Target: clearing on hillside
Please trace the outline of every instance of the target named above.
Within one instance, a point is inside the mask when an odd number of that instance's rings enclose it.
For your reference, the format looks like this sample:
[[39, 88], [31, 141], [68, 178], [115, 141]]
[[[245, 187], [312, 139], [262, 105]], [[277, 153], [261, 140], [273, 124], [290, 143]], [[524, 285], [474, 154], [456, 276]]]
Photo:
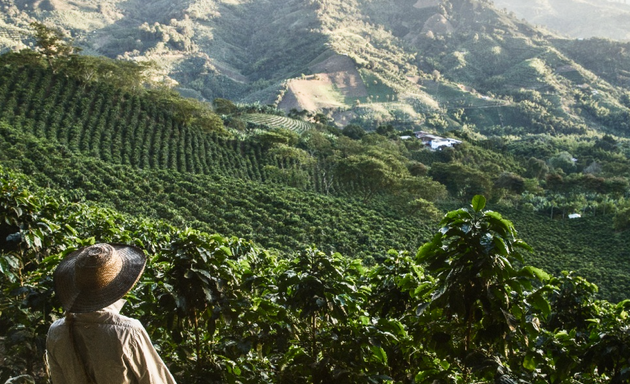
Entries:
[[323, 76], [316, 75], [303, 79], [293, 79], [288, 82], [288, 90], [277, 108], [287, 111], [294, 108], [299, 110], [316, 111], [328, 108], [337, 108], [345, 106], [344, 97], [334, 86], [331, 80], [328, 76]]
[[334, 54], [328, 58], [314, 65], [310, 66], [311, 71], [317, 74], [322, 78], [327, 77], [342, 94], [345, 98], [359, 98], [368, 96], [368, 91], [356, 66], [355, 62], [349, 57], [344, 55]]
[[368, 90], [353, 60], [347, 56], [329, 53], [320, 56], [308, 68], [315, 74], [297, 79], [290, 80], [288, 84], [288, 90], [279, 104], [279, 108], [287, 111], [293, 108], [300, 110], [317, 111], [327, 109], [345, 107], [348, 103], [347, 99], [353, 99], [364, 98], [368, 96]]

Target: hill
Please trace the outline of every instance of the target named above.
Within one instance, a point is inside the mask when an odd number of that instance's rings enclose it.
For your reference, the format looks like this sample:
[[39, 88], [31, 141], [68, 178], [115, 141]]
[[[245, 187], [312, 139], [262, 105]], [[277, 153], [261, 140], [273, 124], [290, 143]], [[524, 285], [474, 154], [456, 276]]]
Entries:
[[[39, 40], [34, 48], [0, 55], [0, 348], [0, 381], [26, 373], [44, 380], [43, 349], [47, 327], [64, 313], [52, 292], [51, 271], [63, 256], [80, 246], [103, 241], [140, 245], [151, 255], [145, 274], [124, 312], [141, 320], [180, 383], [294, 383], [531, 382], [625, 382], [628, 377], [628, 252], [630, 165], [628, 63], [625, 45], [605, 40], [570, 41], [537, 29], [482, 1], [249, 1], [127, 2], [5, 1], [2, 16], [15, 33], [35, 19], [49, 18], [84, 40], [81, 56], [63, 41]], [[102, 50], [126, 60], [88, 55]], [[40, 33], [58, 37], [54, 31], [35, 24]], [[168, 88], [174, 78], [179, 82], [179, 94]]]
[[[492, 199], [491, 203], [522, 221], [524, 238], [537, 249], [530, 259], [552, 271], [573, 269], [601, 284], [602, 295], [620, 300], [628, 280], [616, 265], [628, 255], [613, 227], [612, 213], [622, 218], [627, 187], [628, 160], [612, 137], [584, 142], [552, 140], [548, 135], [546, 145], [537, 141], [543, 136], [499, 142], [462, 137], [466, 142], [455, 148], [432, 152], [419, 140], [400, 140], [392, 127], [368, 134], [356, 126], [363, 137], [355, 140], [330, 127], [280, 115], [262, 113], [267, 109], [254, 106], [238, 107], [224, 100], [216, 109], [230, 111], [227, 130], [206, 107], [163, 90], [138, 88], [125, 81], [126, 88], [101, 80], [87, 82], [77, 71], [84, 59], [79, 56], [65, 63], [65, 73], [55, 73], [40, 56], [25, 53], [5, 55], [1, 58], [0, 117], [2, 144], [1, 162], [31, 175], [40, 185], [71, 192], [71, 198], [94, 201], [134, 215], [164, 219], [175, 224], [228, 235], [241, 236], [286, 253], [310, 244], [371, 263], [378, 262], [389, 247], [412, 251], [429, 239], [431, 221], [440, 216], [439, 208], [481, 192]], [[578, 210], [589, 218], [573, 224], [556, 220]], [[577, 164], [566, 158], [565, 149], [579, 156]], [[245, 121], [244, 132], [230, 127], [236, 121]], [[607, 257], [600, 256], [601, 241], [608, 245]]]
[[[323, 113], [284, 112], [262, 104], [242, 105], [215, 98], [212, 107], [155, 84], [148, 75], [153, 67], [69, 53], [49, 54], [30, 51], [0, 55], [0, 291], [0, 380], [26, 374], [45, 380], [43, 361], [46, 330], [63, 312], [52, 290], [52, 270], [63, 256], [80, 246], [104, 241], [139, 245], [151, 256], [143, 279], [129, 296], [125, 313], [141, 320], [179, 382], [247, 383], [338, 382], [356, 383], [421, 382], [457, 377], [462, 381], [521, 380], [538, 384], [580, 377], [596, 382], [604, 375], [626, 380], [614, 367], [627, 368], [628, 283], [626, 234], [630, 221], [627, 143], [621, 136], [566, 134], [573, 127], [558, 126], [565, 134], [518, 134], [518, 127], [495, 126], [476, 131], [467, 128], [449, 134], [458, 140], [409, 130], [403, 138], [393, 125], [381, 124], [372, 133], [353, 123], [340, 130], [330, 125]], [[584, 94], [578, 101], [601, 120], [615, 118]], [[435, 76], [434, 93], [467, 92], [474, 99], [476, 90], [443, 84]], [[540, 62], [532, 61], [519, 66], [521, 71], [543, 73]], [[445, 123], [443, 114], [426, 116], [434, 127]], [[547, 107], [539, 93], [523, 93]], [[499, 110], [507, 100], [485, 100]], [[523, 226], [520, 233], [499, 212]], [[548, 123], [557, 117], [544, 116], [538, 123]], [[598, 282], [598, 287], [567, 268]], [[437, 143], [449, 142], [435, 151], [429, 148]], [[582, 219], [566, 218], [579, 211]], [[520, 236], [534, 247], [530, 252]]]
[[[529, 132], [540, 132], [537, 124], [521, 112], [527, 100], [559, 118], [557, 125], [580, 131], [606, 132], [626, 136], [628, 131], [608, 122], [594, 121], [574, 100], [584, 87], [597, 92], [613, 113], [629, 113], [621, 100], [628, 86], [627, 75], [630, 71], [626, 51], [615, 43], [566, 40], [524, 22], [484, 1], [460, 0], [437, 2], [409, 1], [271, 1], [264, 3], [248, 1], [202, 1], [156, 2], [151, 8], [135, 1], [83, 2], [40, 2], [7, 0], [0, 27], [3, 49], [18, 49], [34, 42], [28, 38], [28, 24], [36, 19], [60, 28], [88, 53], [139, 62], [154, 61], [159, 69], [152, 74], [154, 80], [175, 85], [182, 94], [205, 100], [225, 98], [238, 102], [272, 104], [288, 112], [293, 108], [326, 115], [340, 126], [357, 123], [374, 128], [385, 121], [402, 129], [430, 121], [429, 115], [443, 115], [445, 123], [434, 128], [453, 130], [468, 126], [506, 125], [522, 127]], [[523, 90], [539, 92], [550, 105], [529, 98], [522, 101]], [[596, 44], [603, 55], [584, 55]], [[613, 64], [603, 64], [610, 61], [608, 51], [617, 52]], [[451, 114], [463, 109], [462, 119], [453, 119]], [[500, 123], [496, 118], [497, 110], [502, 115]]]

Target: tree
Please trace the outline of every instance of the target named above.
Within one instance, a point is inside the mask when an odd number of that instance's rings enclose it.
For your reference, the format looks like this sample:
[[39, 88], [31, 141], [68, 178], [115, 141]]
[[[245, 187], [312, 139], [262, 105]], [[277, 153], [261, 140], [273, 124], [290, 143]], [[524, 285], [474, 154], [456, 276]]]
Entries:
[[435, 180], [445, 185], [449, 193], [456, 198], [469, 199], [478, 194], [484, 194], [489, 195], [492, 191], [492, 183], [487, 174], [479, 170], [457, 163], [434, 163], [429, 171], [429, 175]]
[[[290, 351], [289, 356], [283, 366], [281, 374], [291, 377], [300, 377], [307, 382], [318, 384], [335, 382], [335, 377], [352, 363], [352, 354], [348, 353], [347, 348], [355, 349], [357, 345], [343, 342], [339, 338], [343, 338], [349, 326], [352, 327], [351, 317], [359, 314], [361, 293], [357, 287], [358, 262], [350, 262], [339, 254], [327, 255], [317, 249], [309, 249], [301, 252], [291, 263], [289, 267], [278, 279], [278, 290], [286, 308], [294, 313], [299, 322], [297, 326], [297, 343]], [[341, 377], [352, 376], [351, 371]], [[347, 379], [343, 382], [353, 382]]]
[[408, 204], [408, 208], [414, 211], [420, 217], [427, 220], [437, 220], [441, 218], [443, 214], [433, 203], [423, 198], [419, 198], [412, 201]]
[[316, 130], [310, 130], [302, 135], [301, 140], [301, 144], [305, 146], [307, 151], [313, 156], [330, 156], [333, 151], [333, 145], [328, 137], [320, 132]]
[[576, 171], [576, 166], [575, 161], [571, 154], [565, 151], [549, 159], [549, 165], [553, 168], [557, 170], [561, 170], [568, 174]]
[[428, 172], [428, 169], [423, 163], [413, 160], [408, 163], [407, 167], [409, 171], [412, 176], [426, 176]]
[[[144, 91], [146, 83], [150, 83], [149, 72], [156, 68], [156, 64], [150, 61], [138, 63], [130, 61], [115, 60], [104, 57], [71, 55], [66, 66], [67, 72], [76, 76], [85, 84], [98, 81], [105, 82], [114, 87], [121, 88], [131, 92]], [[175, 99], [180, 96], [170, 89], [162, 89], [158, 90], [154, 90], [150, 93], [153, 97], [165, 99]]]
[[497, 188], [502, 188], [510, 191], [516, 194], [521, 194], [525, 189], [525, 182], [523, 178], [516, 174], [509, 172], [503, 172], [495, 182], [494, 187]]
[[616, 231], [624, 231], [630, 229], [630, 207], [628, 207], [618, 211], [615, 215], [613, 219], [613, 226]]
[[439, 83], [441, 79], [442, 76], [440, 72], [436, 69], [432, 71], [432, 75], [431, 73], [433, 79], [436, 84], [436, 94], [439, 90]]
[[228, 115], [232, 115], [238, 113], [238, 108], [232, 101], [222, 98], [214, 98], [213, 103], [214, 109], [217, 114]]
[[358, 189], [357, 192], [362, 194], [364, 201], [369, 201], [377, 194], [387, 192], [392, 193], [400, 190], [401, 182], [411, 176], [405, 165], [405, 159], [398, 155], [378, 147], [370, 147], [362, 153], [348, 156], [339, 160], [337, 164], [336, 172], [340, 181], [353, 185]]
[[[434, 338], [427, 341], [434, 345], [439, 356], [443, 356], [454, 364], [463, 364], [464, 375], [480, 362], [495, 358], [518, 358], [513, 354], [506, 356], [508, 345], [512, 348], [519, 343], [525, 331], [531, 329], [533, 319], [525, 316], [528, 310], [522, 295], [533, 290], [533, 282], [538, 279], [549, 279], [545, 273], [533, 267], [517, 268], [518, 264], [523, 263], [523, 251], [530, 250], [529, 246], [517, 237], [514, 225], [496, 212], [485, 210], [486, 198], [478, 195], [473, 198], [471, 207], [449, 212], [440, 224], [441, 228], [433, 238], [418, 250], [417, 260], [425, 266], [425, 270], [436, 278], [436, 284], [431, 288], [433, 295], [423, 308], [430, 308], [432, 319], [438, 319], [433, 332], [439, 332], [441, 342]], [[501, 366], [494, 364], [489, 367], [483, 366], [482, 370], [493, 368], [492, 373]]]
[[396, 130], [394, 126], [390, 124], [386, 124], [388, 125], [381, 125], [377, 127], [376, 132], [378, 134], [387, 137], [389, 137], [395, 134]]
[[255, 137], [264, 147], [270, 148], [279, 144], [294, 146], [299, 142], [299, 136], [295, 132], [285, 129], [280, 128], [276, 128], [271, 130], [262, 132]]
[[402, 178], [400, 190], [409, 193], [413, 199], [425, 199], [429, 201], [436, 201], [447, 196], [446, 188], [441, 184], [428, 177], [422, 176], [411, 176]]
[[34, 31], [34, 36], [39, 50], [46, 59], [50, 67], [56, 72], [56, 68], [54, 64], [56, 59], [68, 57], [78, 49], [66, 40], [62, 32], [56, 29], [49, 28], [45, 24], [38, 22], [34, 22], [30, 24]]
[[618, 152], [619, 148], [617, 147], [618, 143], [611, 135], [607, 134], [606, 134], [600, 139], [598, 139], [594, 145], [594, 148], [598, 148], [607, 151], [614, 152]]
[[286, 165], [299, 167], [303, 166], [312, 165], [315, 160], [308, 152], [302, 149], [283, 144], [278, 144], [269, 149], [269, 154], [274, 157], [277, 158], [282, 168]]
[[338, 161], [336, 172], [340, 180], [359, 187], [365, 201], [369, 201], [378, 193], [388, 191], [394, 188], [396, 182], [399, 178], [397, 176], [383, 160], [367, 155], [353, 155]]
[[555, 173], [551, 173], [546, 176], [546, 186], [549, 190], [557, 192], [562, 191], [565, 189], [565, 185], [564, 178], [559, 174]]
[[328, 125], [332, 123], [333, 122], [330, 117], [320, 112], [318, 112], [313, 116], [313, 120], [317, 123], [324, 125]]
[[526, 166], [527, 172], [526, 176], [532, 178], [540, 179], [544, 178], [547, 173], [549, 172], [549, 168], [546, 163], [542, 160], [538, 159], [534, 157], [530, 157], [528, 161]]
[[356, 124], [349, 124], [342, 129], [342, 134], [346, 136], [355, 140], [359, 140], [365, 135], [365, 131], [360, 125]]
[[618, 198], [622, 196], [628, 192], [628, 188], [629, 184], [627, 179], [620, 177], [612, 177], [612, 178], [605, 180], [604, 186], [605, 192], [610, 194]]

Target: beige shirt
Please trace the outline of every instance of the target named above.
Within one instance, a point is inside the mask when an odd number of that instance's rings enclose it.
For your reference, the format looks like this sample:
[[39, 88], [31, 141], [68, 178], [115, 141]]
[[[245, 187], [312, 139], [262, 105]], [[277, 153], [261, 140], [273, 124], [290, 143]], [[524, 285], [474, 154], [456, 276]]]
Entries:
[[[146, 331], [139, 321], [118, 314], [126, 301], [121, 300], [99, 311], [74, 315], [75, 342], [88, 370], [98, 384], [164, 383], [175, 384], [175, 380], [155, 350]], [[74, 347], [69, 335], [69, 328], [64, 318], [52, 323], [47, 336], [47, 359], [53, 384], [84, 384], [88, 382], [81, 362], [74, 351]]]

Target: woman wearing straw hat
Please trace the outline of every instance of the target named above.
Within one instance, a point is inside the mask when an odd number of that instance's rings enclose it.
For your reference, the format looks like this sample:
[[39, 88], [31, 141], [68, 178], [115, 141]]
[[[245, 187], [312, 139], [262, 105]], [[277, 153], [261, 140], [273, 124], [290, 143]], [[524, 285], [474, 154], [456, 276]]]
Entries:
[[96, 244], [73, 252], [64, 258], [55, 271], [53, 276], [56, 294], [59, 298], [66, 312], [66, 317], [52, 323], [47, 336], [47, 360], [53, 384], [67, 383], [72, 384], [95, 383], [99, 384], [154, 383], [175, 383], [174, 379], [154, 348], [146, 331], [139, 321], [118, 314], [125, 301], [121, 299], [137, 282], [145, 267], [146, 259], [143, 251], [136, 247], [116, 244]]

